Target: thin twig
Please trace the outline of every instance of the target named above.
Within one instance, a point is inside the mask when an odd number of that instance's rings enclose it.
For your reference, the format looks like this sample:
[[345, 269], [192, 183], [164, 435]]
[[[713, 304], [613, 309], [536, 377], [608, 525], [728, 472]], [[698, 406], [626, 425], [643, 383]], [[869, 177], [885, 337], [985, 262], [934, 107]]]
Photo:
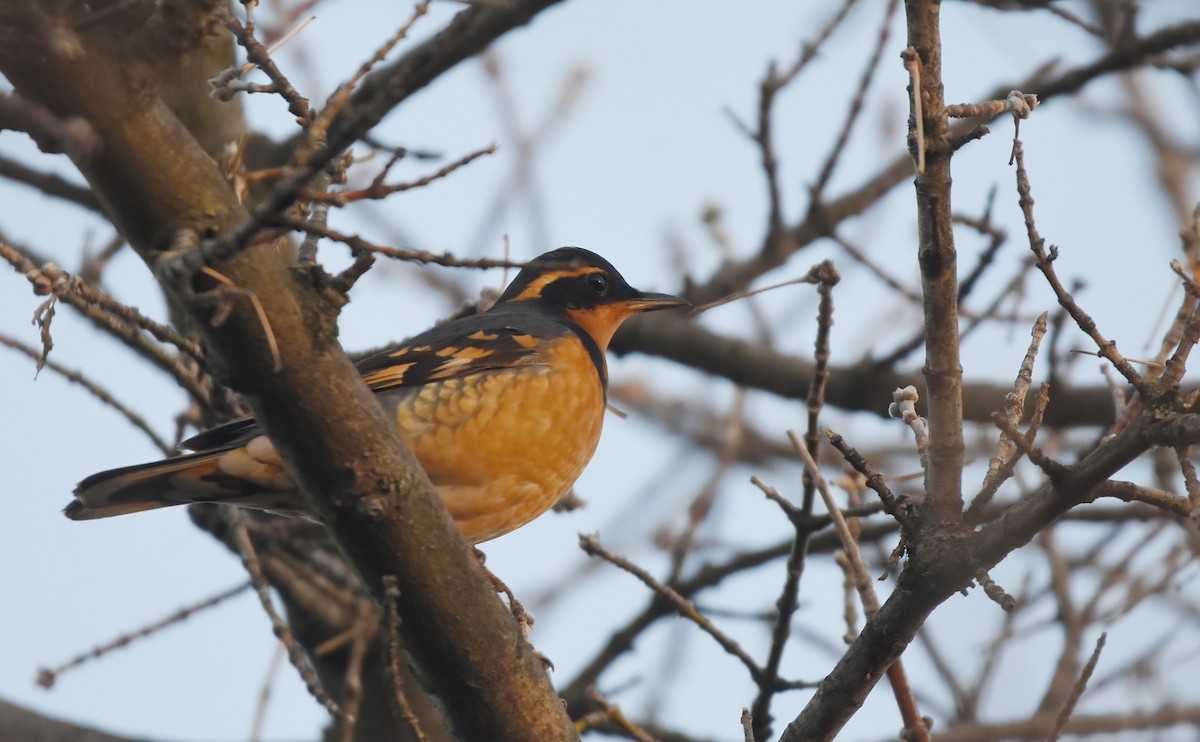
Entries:
[[325, 691], [305, 652], [296, 639], [290, 626], [277, 611], [270, 594], [270, 585], [264, 573], [241, 512], [237, 507], [230, 507], [227, 513], [237, 548], [262, 606], [270, 621], [274, 633], [287, 650], [288, 659], [298, 672], [310, 694], [334, 717], [339, 717], [341, 713], [339, 706]]
[[[1195, 309], [1183, 319], [1179, 335], [1178, 344], [1164, 365], [1161, 377], [1157, 382], [1159, 388], [1170, 391], [1176, 391], [1186, 370], [1186, 364], [1192, 350], [1200, 339], [1200, 312]], [[1184, 287], [1188, 294], [1194, 297], [1200, 296], [1200, 284], [1181, 270], [1177, 271], [1184, 279]]]
[[363, 665], [369, 649], [377, 635], [378, 621], [373, 605], [364, 601], [365, 607], [350, 646], [350, 656], [346, 666], [343, 685], [344, 691], [341, 701], [343, 712], [341, 722], [341, 742], [350, 742], [354, 741], [363, 694]]
[[407, 21], [402, 25], [377, 49], [373, 55], [362, 63], [351, 78], [341, 85], [330, 95], [324, 107], [310, 128], [307, 144], [298, 154], [298, 160], [304, 162], [308, 160], [310, 149], [319, 146], [325, 141], [329, 128], [334, 125], [346, 110], [355, 89], [367, 74], [380, 63], [395, 46], [406, 37], [418, 20], [426, 14], [429, 6], [429, 0], [424, 0], [415, 6]]
[[1041, 448], [1035, 445], [1030, 437], [1020, 431], [1003, 413], [995, 412], [992, 417], [994, 422], [1027, 457], [1045, 473], [1052, 478], [1063, 475], [1067, 467], [1046, 455]]
[[[212, 391], [198, 379], [193, 366], [183, 358], [172, 354], [146, 336], [142, 329], [110, 311], [107, 304], [101, 306], [86, 299], [74, 290], [60, 295], [62, 300], [68, 303], [95, 325], [119, 340], [135, 352], [168, 374], [199, 404], [206, 409], [212, 409]], [[51, 290], [44, 274], [24, 252], [0, 239], [0, 256], [14, 268], [29, 277], [35, 292], [43, 295]]]
[[1020, 204], [1025, 221], [1030, 247], [1037, 260], [1036, 264], [1055, 293], [1061, 306], [1068, 312], [1079, 328], [1091, 337], [1097, 346], [1101, 355], [1112, 363], [1127, 381], [1139, 391], [1144, 393], [1145, 384], [1141, 376], [1119, 352], [1114, 341], [1109, 341], [1099, 331], [1094, 321], [1076, 302], [1060, 281], [1053, 267], [1053, 262], [1057, 257], [1057, 249], [1052, 247], [1047, 254], [1044, 240], [1039, 234], [1034, 220], [1033, 209], [1034, 202], [1024, 160], [1022, 143], [1019, 139], [1014, 142], [1013, 158], [1016, 164], [1016, 178]]
[[412, 181], [393, 184], [383, 183], [383, 176], [387, 174], [386, 168], [367, 188], [345, 191], [309, 192], [302, 195], [304, 199], [320, 203], [324, 202], [340, 208], [351, 202], [363, 200], [382, 200], [396, 193], [425, 187], [436, 181], [441, 179], [481, 157], [495, 153], [498, 149], [498, 145], [493, 144], [471, 152], [430, 174]]
[[830, 443], [856, 471], [864, 477], [866, 485], [878, 495], [885, 511], [903, 525], [907, 520], [907, 513], [898, 508], [896, 499], [883, 477], [871, 468], [864, 456], [846, 442], [843, 436], [827, 428], [826, 435]]
[[0, 130], [12, 130], [24, 132], [31, 137], [43, 153], [67, 153], [77, 161], [88, 161], [99, 147], [99, 138], [90, 124], [83, 118], [76, 116], [61, 118], [39, 103], [12, 92], [12, 94], [0, 94]]
[[846, 645], [851, 644], [858, 635], [858, 612], [857, 608], [861, 599], [856, 597], [857, 593], [854, 567], [844, 550], [837, 550], [833, 556], [833, 560], [843, 572], [843, 583], [842, 587], [843, 601], [843, 620], [846, 630], [842, 638]]
[[0, 177], [30, 186], [47, 195], [58, 198], [99, 213], [102, 209], [94, 193], [85, 186], [78, 185], [54, 173], [34, 170], [15, 160], [0, 156]]
[[[103, 403], [111, 407], [124, 417], [136, 428], [141, 431], [167, 456], [174, 454], [176, 450], [164, 439], [156, 433], [142, 416], [117, 399], [103, 387], [87, 378], [81, 371], [70, 369], [52, 360], [45, 359], [44, 365], [52, 371], [59, 374], [69, 381], [81, 386]], [[41, 354], [35, 348], [0, 332], [0, 344], [16, 350], [37, 361]]]
[[52, 262], [27, 270], [25, 256], [11, 246], [0, 243], [0, 255], [18, 270], [22, 269], [37, 295], [52, 295], [61, 298], [71, 295], [79, 298], [82, 303], [98, 307], [132, 326], [144, 330], [157, 340], [174, 346], [198, 361], [202, 361], [203, 353], [199, 345], [171, 328], [151, 319], [135, 308], [123, 304], [99, 289], [64, 271]]
[[736, 460], [736, 452], [740, 445], [745, 415], [745, 391], [740, 388], [735, 391], [733, 404], [724, 426], [723, 443], [717, 454], [714, 469], [687, 509], [688, 520], [672, 547], [670, 571], [666, 583], [674, 583], [682, 572], [687, 555], [694, 543], [697, 531], [711, 513], [725, 475]]
[[223, 322], [228, 310], [219, 304], [230, 300], [227, 296], [222, 296], [220, 292], [226, 292], [243, 297], [249, 302], [263, 332], [263, 336], [273, 360], [273, 368], [277, 373], [282, 367], [282, 357], [277, 339], [261, 301], [253, 292], [245, 290], [238, 286], [230, 278], [208, 266], [201, 266], [200, 272], [218, 282], [220, 291], [211, 291], [204, 295], [197, 296], [198, 300], [217, 303], [212, 324], [216, 327]]
[[237, 79], [247, 71], [245, 67], [232, 67], [210, 80], [216, 96], [222, 100], [229, 100], [237, 91], [258, 92], [273, 92], [279, 94], [288, 105], [289, 112], [293, 114], [302, 128], [307, 128], [311, 125], [314, 115], [307, 99], [299, 94], [288, 78], [281, 72], [271, 57], [272, 52], [308, 23], [302, 23], [293, 33], [286, 36], [272, 49], [268, 50], [255, 38], [252, 24], [248, 22], [245, 28], [234, 16], [228, 16], [223, 24], [246, 51], [248, 64], [256, 67], [263, 71], [271, 81], [270, 85], [264, 86], [244, 83]]
[[[751, 708], [753, 717], [759, 720], [756, 735], [762, 738], [770, 736], [770, 710], [784, 650], [790, 637], [793, 618], [798, 606], [800, 581], [804, 571], [809, 542], [813, 531], [810, 522], [814, 500], [814, 484], [807, 471], [803, 477], [802, 505], [792, 521], [796, 530], [787, 562], [784, 584], [776, 603], [777, 611], [772, 627], [771, 642], [758, 693]], [[819, 416], [824, 404], [824, 392], [829, 376], [830, 336], [833, 320], [832, 289], [841, 279], [832, 262], [823, 261], [809, 272], [817, 281], [819, 299], [816, 338], [814, 344], [814, 373], [807, 397], [807, 426], [804, 444], [809, 452], [815, 456], [820, 443]]]
[[897, 388], [893, 393], [893, 401], [889, 406], [888, 413], [890, 417], [902, 420], [913, 432], [922, 469], [928, 477], [929, 467], [929, 437], [927, 421], [917, 413], [915, 405], [919, 398], [916, 388], [912, 385], [902, 388]]
[[758, 146], [761, 165], [766, 182], [769, 206], [768, 229], [759, 254], [772, 253], [785, 254], [795, 249], [785, 229], [781, 191], [778, 176], [778, 159], [775, 152], [772, 119], [774, 104], [779, 93], [791, 84], [805, 67], [816, 57], [820, 49], [846, 17], [857, 0], [844, 0], [830, 20], [820, 29], [813, 40], [802, 44], [800, 54], [784, 72], [780, 73], [776, 62], [771, 60], [759, 85], [759, 99], [757, 109], [757, 126], [753, 129], [744, 123], [732, 110], [727, 108], [725, 112], [735, 126]]
[[[868, 619], [879, 610], [880, 604], [856, 540], [831, 493], [816, 461], [810, 454], [794, 431], [788, 431], [788, 436], [807, 469], [842, 541], [844, 551], [848, 559], [865, 613]], [[921, 716], [901, 661], [898, 657], [886, 671], [904, 723], [907, 739], [923, 742], [929, 741], [928, 725]]]
[[522, 268], [524, 263], [503, 259], [479, 258], [458, 258], [448, 252], [439, 254], [418, 249], [391, 247], [375, 244], [355, 235], [348, 235], [342, 232], [291, 217], [282, 216], [272, 220], [272, 225], [316, 235], [345, 244], [353, 251], [369, 252], [400, 260], [451, 267], [460, 267], [481, 269], [502, 268]]
[[851, 532], [841, 509], [833, 498], [828, 486], [815, 460], [807, 450], [799, 436], [793, 431], [788, 431], [788, 436], [814, 482], [815, 487], [826, 507], [835, 529], [842, 541], [843, 548], [850, 560], [857, 588], [868, 617], [878, 611], [880, 603], [874, 589], [856, 540]]
[[1017, 90], [1012, 90], [1005, 99], [987, 101], [983, 103], [961, 104], [950, 104], [945, 107], [946, 115], [952, 118], [961, 118], [982, 117], [993, 118], [1005, 112], [1012, 112], [1014, 116], [1020, 119], [1026, 119], [1038, 105], [1039, 101], [1036, 95], [1023, 93]]
[[1159, 511], [1183, 518], [1194, 518], [1194, 509], [1189, 500], [1167, 491], [1152, 488], [1121, 480], [1109, 480], [1098, 485], [1091, 494], [1089, 500], [1094, 501], [1101, 497], [1109, 497], [1128, 502], [1140, 502], [1151, 506]]
[[[1035, 323], [1031, 333], [1031, 340], [1025, 356], [1020, 365], [1014, 385], [1014, 390], [1005, 397], [1004, 415], [1015, 425], [1019, 425], [1023, 416], [1026, 397], [1032, 382], [1033, 367], [1042, 341], [1047, 331], [1048, 313], [1043, 312]], [[1002, 466], [1013, 454], [1014, 446], [1005, 434], [1001, 433], [994, 456], [989, 460], [987, 472], [980, 492], [969, 507], [966, 514], [968, 521], [972, 521], [988, 504], [1001, 485], [1011, 475], [1012, 469]]]
[[1191, 516], [1194, 521], [1200, 522], [1200, 478], [1198, 478], [1196, 468], [1190, 457], [1191, 446], [1181, 446], [1174, 449], [1184, 478], [1187, 495], [1191, 510]]
[[734, 293], [705, 304], [696, 306], [690, 309], [688, 314], [697, 315], [708, 311], [714, 308], [755, 296], [764, 293], [799, 284], [813, 284], [819, 282], [811, 271], [804, 276], [780, 282], [759, 288]]
[[1063, 704], [1056, 718], [1055, 724], [1046, 737], [1046, 742], [1054, 742], [1059, 739], [1066, 724], [1070, 718], [1078, 701], [1086, 688], [1088, 681], [1093, 673], [1106, 642], [1107, 633], [1103, 632], [1097, 641], [1091, 657], [1081, 672], [1077, 682], [1074, 686], [1070, 695]]
[[992, 579], [989, 573], [985, 570], [980, 570], [976, 575], [976, 581], [983, 589], [986, 596], [1001, 607], [1006, 612], [1010, 613], [1016, 609], [1017, 603], [1016, 599], [1008, 593]]
[[900, 54], [905, 68], [910, 74], [910, 92], [912, 103], [916, 143], [916, 171], [918, 175], [924, 175], [926, 168], [923, 100], [921, 80], [921, 67], [919, 55], [915, 49], [909, 47]]
[[704, 615], [699, 612], [693, 603], [685, 598], [672, 588], [658, 581], [646, 571], [624, 558], [604, 548], [597, 535], [580, 534], [580, 546], [587, 555], [603, 559], [634, 576], [656, 594], [666, 600], [684, 617], [690, 620], [711, 637], [727, 652], [739, 660], [746, 668], [756, 681], [763, 675], [758, 665], [738, 643], [715, 627]]
[[404, 691], [404, 674], [402, 668], [404, 653], [400, 640], [400, 619], [397, 605], [400, 596], [400, 592], [397, 579], [392, 575], [388, 575], [383, 578], [384, 597], [385, 643], [387, 648], [388, 670], [393, 692], [392, 699], [396, 710], [417, 742], [425, 742], [426, 736], [418, 718]]
[[[564, 692], [564, 697], [579, 698], [586, 687], [594, 684], [601, 674], [618, 659], [632, 649], [634, 642], [646, 628], [665, 616], [673, 615], [672, 605], [654, 595], [644, 609], [621, 629], [613, 634], [596, 655], [570, 683]], [[722, 562], [703, 566], [692, 576], [671, 587], [682, 596], [693, 596], [704, 590], [721, 584], [732, 575], [743, 573], [776, 559], [784, 558], [790, 553], [792, 542], [790, 538], [780, 543], [736, 554]], [[815, 535], [809, 550], [831, 553], [836, 547], [836, 534], [824, 533]], [[887, 522], [871, 525], [863, 535], [863, 540], [877, 540], [895, 532], [895, 527]], [[825, 529], [831, 522], [830, 518], [813, 518], [814, 528]], [[855, 515], [868, 515], [864, 512]]]
[[160, 620], [129, 633], [123, 634], [108, 643], [98, 646], [55, 667], [38, 669], [37, 683], [44, 688], [50, 689], [62, 674], [91, 660], [98, 659], [111, 652], [170, 627], [187, 619], [199, 612], [217, 605], [237, 595], [251, 587], [251, 582], [246, 582], [180, 609]]
[[79, 278], [86, 283], [92, 285], [99, 284], [104, 270], [115, 255], [128, 244], [123, 235], [116, 231], [102, 249], [93, 255], [89, 251], [85, 250], [82, 264], [78, 272]]
[[[847, 240], [836, 231], [832, 231], [829, 237], [840, 247], [856, 262], [866, 268], [868, 272], [881, 282], [906, 300], [918, 305], [922, 300], [919, 291], [913, 289], [902, 284], [895, 276], [895, 271], [884, 268], [877, 264], [861, 249]], [[894, 363], [888, 362], [880, 362], [890, 367]]]
[[878, 29], [875, 47], [864, 68], [845, 118], [837, 129], [839, 133], [834, 145], [830, 150], [811, 189], [813, 202], [820, 202], [824, 191], [844, 150], [865, 102], [865, 98], [878, 67], [881, 58], [890, 36], [892, 18], [899, 4], [899, 0], [889, 0]]
[[250, 742], [260, 742], [276, 676], [286, 654], [286, 650], [282, 642], [277, 642], [275, 651], [272, 656], [260, 691], [250, 735]]
[[619, 707], [609, 702], [596, 688], [589, 688], [589, 700], [599, 707], [598, 711], [575, 723], [576, 731], [581, 733], [592, 727], [608, 722], [614, 724], [630, 738], [638, 742], [658, 742], [657, 739], [628, 718]]

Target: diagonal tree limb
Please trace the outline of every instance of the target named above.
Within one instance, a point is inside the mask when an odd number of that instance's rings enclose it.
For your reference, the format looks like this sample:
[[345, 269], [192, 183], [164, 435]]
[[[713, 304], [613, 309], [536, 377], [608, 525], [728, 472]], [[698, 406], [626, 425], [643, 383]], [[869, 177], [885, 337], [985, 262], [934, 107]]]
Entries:
[[[632, 318], [623, 325], [614, 338], [609, 350], [619, 355], [636, 352], [667, 359], [709, 374], [726, 378], [738, 385], [761, 390], [786, 398], [805, 400], [814, 374], [814, 364], [802, 358], [781, 353], [764, 345], [720, 334], [683, 317], [663, 317], [650, 314]], [[825, 392], [826, 405], [846, 410], [885, 415], [892, 388], [923, 384], [920, 373], [900, 372], [878, 367], [869, 361], [852, 365], [830, 367], [830, 376]], [[1110, 390], [1099, 386], [1075, 387], [1060, 385], [1046, 410], [1045, 424], [1050, 427], [1107, 426], [1113, 422]], [[1001, 406], [1011, 387], [1000, 384], [968, 383], [963, 386], [963, 419], [979, 423], [990, 423], [992, 413]]]
[[41, 740], [49, 742], [152, 742], [144, 738], [133, 738], [104, 732], [47, 716], [0, 699], [0, 738], [8, 740]]
[[[288, 463], [290, 470], [378, 599], [386, 575], [394, 575], [400, 590], [399, 608], [404, 636], [415, 662], [465, 737], [522, 740], [574, 739], [575, 734], [539, 661], [521, 639], [512, 618], [493, 592], [429, 483], [336, 341], [336, 312], [313, 286], [291, 272], [274, 250], [274, 240], [259, 240], [219, 265], [220, 273], [240, 290], [236, 295], [214, 295], [212, 283], [195, 276], [167, 288], [198, 324], [221, 373], [246, 399]], [[101, 140], [96, 154], [74, 161], [140, 256], [152, 266], [180, 235], [219, 235], [246, 221], [248, 216], [215, 164], [142, 79], [136, 65], [122, 64], [106, 37], [79, 34], [33, 0], [20, 0], [0, 5], [0, 70], [18, 90], [62, 117], [82, 116]], [[278, 358], [267, 350], [263, 324], [244, 296], [254, 295], [278, 345]], [[221, 321], [214, 327], [213, 305]]]
[[[329, 128], [327, 150], [339, 152], [355, 143], [398, 105], [458, 64], [482, 52], [493, 42], [508, 32], [527, 24], [541, 11], [557, 4], [562, 0], [515, 0], [503, 4], [471, 6], [457, 14], [446, 27], [390, 64], [368, 75], [351, 98], [347, 113]], [[301, 133], [289, 140], [287, 150], [296, 151], [305, 145], [305, 136]]]
[[860, 706], [890, 663], [902, 653], [933, 609], [956, 592], [969, 586], [980, 569], [988, 570], [1014, 550], [1029, 542], [1036, 533], [1075, 506], [1088, 500], [1094, 488], [1153, 446], [1200, 439], [1200, 414], [1167, 415], [1161, 409], [1141, 413], [1127, 428], [1095, 449], [1056, 480], [1049, 481], [984, 528], [962, 548], [955, 550], [927, 550], [916, 555], [900, 576], [895, 591], [864, 627], [862, 633], [822, 683], [816, 695], [785, 731], [780, 742], [831, 739]]

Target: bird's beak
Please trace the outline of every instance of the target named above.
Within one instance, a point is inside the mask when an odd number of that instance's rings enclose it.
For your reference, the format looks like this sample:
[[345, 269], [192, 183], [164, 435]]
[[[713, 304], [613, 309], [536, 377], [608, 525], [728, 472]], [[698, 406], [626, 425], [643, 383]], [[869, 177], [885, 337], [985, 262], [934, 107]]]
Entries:
[[600, 305], [590, 310], [568, 310], [568, 314], [587, 332], [602, 350], [606, 349], [615, 331], [627, 319], [637, 313], [690, 305], [690, 301], [667, 294], [644, 292], [634, 290], [622, 300]]
[[677, 307], [690, 306], [691, 302], [685, 299], [668, 294], [636, 291], [634, 296], [623, 303], [633, 312], [640, 312], [653, 311]]

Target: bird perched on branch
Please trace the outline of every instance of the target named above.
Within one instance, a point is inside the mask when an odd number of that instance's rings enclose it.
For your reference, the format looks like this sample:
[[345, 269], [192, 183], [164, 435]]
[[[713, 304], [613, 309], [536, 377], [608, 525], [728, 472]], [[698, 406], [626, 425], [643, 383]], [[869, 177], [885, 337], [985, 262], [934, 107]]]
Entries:
[[[631, 287], [609, 262], [587, 250], [571, 247], [548, 252], [527, 264], [488, 311], [444, 323], [358, 363], [359, 372], [394, 420], [468, 542], [480, 543], [519, 528], [547, 510], [567, 492], [583, 470], [597, 446], [606, 407], [606, 347], [620, 324], [635, 313], [687, 305], [686, 301], [670, 295], [641, 292]], [[101, 518], [186, 503], [217, 502], [293, 514], [309, 513], [307, 502], [288, 474], [277, 451], [253, 418], [245, 417], [210, 430], [183, 442], [193, 453], [167, 460], [101, 472], [82, 480], [64, 514], [76, 520]]]

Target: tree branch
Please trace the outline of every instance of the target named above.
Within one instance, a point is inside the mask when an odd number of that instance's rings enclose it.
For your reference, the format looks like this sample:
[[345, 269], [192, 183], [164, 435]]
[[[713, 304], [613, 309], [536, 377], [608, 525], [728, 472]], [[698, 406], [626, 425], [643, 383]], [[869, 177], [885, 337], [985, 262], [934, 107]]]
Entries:
[[[667, 359], [709, 374], [724, 378], [740, 386], [766, 391], [786, 398], [805, 400], [814, 374], [814, 364], [802, 358], [783, 354], [764, 345], [718, 334], [682, 316], [671, 317], [648, 314], [632, 318], [619, 329], [609, 349], [619, 355], [636, 352]], [[845, 410], [868, 412], [885, 417], [892, 390], [898, 387], [923, 384], [920, 374], [896, 372], [867, 361], [849, 366], [831, 366], [825, 394], [825, 404]], [[1064, 385], [1056, 389], [1044, 416], [1047, 427], [1108, 426], [1114, 421], [1110, 389], [1100, 386], [1070, 387]], [[970, 383], [963, 386], [963, 414], [965, 419], [977, 423], [990, 423], [992, 414], [1003, 406], [1005, 395], [1011, 392], [1011, 384]]]
[[[933, 0], [909, 0], [905, 3], [909, 46], [905, 52], [906, 64], [920, 71], [913, 75], [910, 94], [914, 103], [910, 119], [910, 149], [918, 163], [916, 181], [918, 241], [917, 254], [922, 280], [926, 357], [924, 368], [930, 437], [929, 464], [926, 473], [926, 503], [921, 507], [918, 529], [925, 536], [941, 538], [956, 535], [946, 530], [962, 523], [963, 414], [962, 407], [962, 368], [959, 355], [957, 254], [954, 242], [950, 166], [952, 151], [941, 74], [940, 2]], [[918, 539], [912, 546], [918, 547], [924, 539]]]
[[[400, 103], [458, 64], [482, 52], [494, 41], [508, 32], [527, 24], [540, 12], [556, 4], [562, 0], [515, 0], [501, 4], [476, 4], [457, 14], [446, 27], [390, 64], [367, 76], [360, 87], [352, 96], [346, 113], [329, 128], [326, 151], [339, 152], [355, 143]], [[290, 140], [288, 149], [294, 151], [305, 145], [306, 135], [301, 132]]]
[[98, 730], [78, 725], [41, 715], [31, 710], [0, 700], [0, 738], [30, 742], [148, 742], [151, 740], [109, 734]]
[[[288, 463], [289, 469], [378, 599], [386, 576], [394, 576], [400, 589], [401, 630], [412, 657], [465, 737], [522, 740], [575, 739], [575, 734], [538, 658], [529, 649], [424, 475], [336, 341], [335, 310], [304, 277], [293, 274], [275, 251], [274, 241], [256, 238], [250, 246], [216, 267], [234, 290], [222, 290], [199, 274], [165, 287], [189, 311], [229, 384], [242, 394]], [[248, 216], [213, 161], [159, 99], [150, 94], [138, 65], [121, 64], [104, 34], [79, 34], [32, 0], [20, 0], [0, 6], [0, 69], [18, 91], [61, 117], [78, 116], [90, 123], [101, 143], [95, 154], [74, 161], [140, 256], [153, 267], [181, 235], [216, 236], [246, 223]], [[265, 341], [266, 323], [278, 354]]]

